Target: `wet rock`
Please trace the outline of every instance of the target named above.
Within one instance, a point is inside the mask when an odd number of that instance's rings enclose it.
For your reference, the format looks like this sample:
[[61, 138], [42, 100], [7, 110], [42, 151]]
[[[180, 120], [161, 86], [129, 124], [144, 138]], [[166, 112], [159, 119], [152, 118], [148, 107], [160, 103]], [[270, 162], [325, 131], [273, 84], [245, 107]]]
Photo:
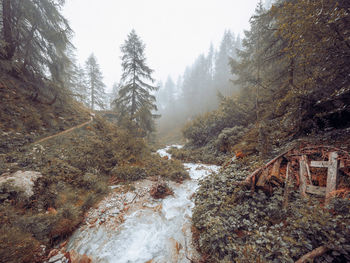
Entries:
[[32, 196], [34, 194], [33, 189], [35, 183], [38, 179], [42, 177], [42, 174], [38, 172], [30, 171], [18, 171], [12, 174], [2, 174], [0, 178], [0, 185], [2, 185], [6, 183], [8, 183], [18, 188], [23, 191], [24, 195], [28, 198]]
[[128, 192], [125, 197], [125, 203], [130, 203], [134, 201], [136, 197], [136, 194], [131, 192]]
[[58, 254], [50, 258], [48, 262], [51, 263], [62, 262], [62, 259], [65, 257], [63, 253], [59, 252]]

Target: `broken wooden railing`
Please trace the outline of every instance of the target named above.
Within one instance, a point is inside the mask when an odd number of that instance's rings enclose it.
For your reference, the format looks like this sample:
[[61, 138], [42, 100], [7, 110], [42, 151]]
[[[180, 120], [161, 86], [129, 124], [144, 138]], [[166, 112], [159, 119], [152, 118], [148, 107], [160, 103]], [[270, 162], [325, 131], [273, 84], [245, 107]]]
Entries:
[[[290, 181], [293, 177], [297, 181], [297, 185], [302, 196], [306, 196], [309, 194], [325, 197], [326, 204], [338, 191], [339, 175], [339, 169], [345, 168], [349, 168], [350, 158], [349, 153], [341, 149], [325, 146], [316, 146], [314, 147], [308, 147], [300, 149], [295, 149], [289, 150], [279, 155], [263, 166], [256, 170], [245, 179], [244, 184], [250, 184], [253, 190], [256, 187], [263, 187], [269, 183], [273, 183], [273, 179], [278, 179], [277, 182], [284, 182], [285, 190], [287, 192]], [[327, 169], [325, 186], [314, 185], [313, 182], [311, 168], [325, 168]], [[327, 160], [310, 160], [316, 155], [321, 156], [321, 159], [329, 159]], [[346, 175], [350, 176], [349, 172], [344, 171]], [[288, 195], [285, 191], [285, 197], [286, 199]], [[284, 206], [285, 206], [287, 201], [285, 199]], [[350, 192], [350, 189], [345, 189], [349, 192]], [[281, 169], [282, 163], [284, 168]]]

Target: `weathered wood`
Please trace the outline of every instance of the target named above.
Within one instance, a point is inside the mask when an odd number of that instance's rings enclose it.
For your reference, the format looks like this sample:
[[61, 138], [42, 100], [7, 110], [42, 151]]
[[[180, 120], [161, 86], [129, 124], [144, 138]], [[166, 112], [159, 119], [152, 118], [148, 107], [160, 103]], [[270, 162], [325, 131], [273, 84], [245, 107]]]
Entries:
[[302, 158], [300, 158], [299, 163], [299, 172], [300, 182], [299, 189], [302, 196], [306, 196], [306, 186], [307, 184], [305, 175], [306, 171], [306, 169], [305, 160]]
[[312, 185], [312, 179], [310, 169], [308, 163], [307, 157], [304, 155], [303, 158], [305, 162], [306, 169], [308, 176], [310, 184]]
[[259, 177], [258, 181], [256, 185], [259, 186], [264, 186], [268, 176], [269, 176], [269, 169], [267, 168], [265, 169], [264, 169]]
[[290, 163], [288, 162], [286, 170], [285, 187], [284, 192], [284, 196], [283, 207], [284, 209], [287, 208], [288, 204], [289, 194], [289, 171]]
[[276, 157], [274, 158], [265, 165], [257, 169], [245, 179], [246, 182], [250, 182], [252, 178], [253, 177], [260, 173], [262, 170], [267, 168], [268, 167], [278, 159], [283, 157], [284, 155], [290, 151], [289, 149], [288, 151], [286, 151], [282, 153]]
[[330, 193], [336, 190], [337, 186], [338, 168], [338, 153], [336, 152], [331, 152], [329, 155], [329, 164], [327, 176], [326, 198], [326, 202], [328, 202], [331, 196]]
[[280, 173], [280, 168], [282, 160], [282, 158], [280, 158], [276, 160], [272, 168], [270, 175], [271, 176], [269, 177], [274, 176], [278, 178]]
[[311, 167], [324, 168], [328, 168], [329, 164], [329, 162], [327, 161], [311, 161], [310, 165]]
[[294, 263], [300, 263], [313, 262], [313, 259], [324, 254], [325, 253], [329, 250], [328, 248], [324, 246], [321, 246], [317, 248], [308, 253], [303, 256], [298, 260]]
[[306, 193], [322, 196], [325, 196], [326, 194], [326, 187], [322, 187], [310, 185], [307, 185], [306, 188]]
[[[329, 162], [327, 161], [311, 161], [310, 165], [311, 167], [322, 168], [328, 168], [329, 164]], [[345, 166], [345, 165], [344, 161], [341, 161], [339, 165], [339, 168], [344, 168]]]

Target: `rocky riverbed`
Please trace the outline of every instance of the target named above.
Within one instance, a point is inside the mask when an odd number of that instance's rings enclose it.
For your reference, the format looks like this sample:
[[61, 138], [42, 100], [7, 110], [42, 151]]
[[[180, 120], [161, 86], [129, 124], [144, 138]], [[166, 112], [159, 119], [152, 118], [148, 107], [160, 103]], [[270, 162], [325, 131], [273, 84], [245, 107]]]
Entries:
[[[173, 182], [167, 182], [174, 194], [162, 200], [153, 199], [150, 194], [150, 190], [156, 182], [149, 179], [137, 181], [128, 189], [119, 185], [112, 186], [112, 192], [94, 208], [88, 211], [83, 224], [73, 235], [68, 242], [62, 249], [61, 258], [56, 254], [57, 260], [48, 262], [64, 262], [72, 255], [85, 255], [80, 257], [81, 262], [108, 262], [113, 263], [140, 262], [186, 262], [199, 257], [192, 245], [191, 222], [193, 203], [193, 195], [198, 187], [198, 181], [213, 172], [217, 172], [220, 167], [198, 164], [188, 163], [184, 166], [189, 172], [191, 179], [186, 181], [181, 184]], [[166, 149], [158, 150], [158, 154], [171, 158]]]

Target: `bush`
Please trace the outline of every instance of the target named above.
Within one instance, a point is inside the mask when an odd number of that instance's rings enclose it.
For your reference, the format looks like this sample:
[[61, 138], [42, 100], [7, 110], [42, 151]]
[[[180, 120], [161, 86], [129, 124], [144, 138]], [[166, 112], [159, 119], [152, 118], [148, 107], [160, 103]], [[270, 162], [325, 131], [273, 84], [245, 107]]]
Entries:
[[271, 194], [259, 190], [253, 193], [249, 187], [237, 186], [237, 182], [245, 178], [248, 173], [247, 168], [242, 164], [236, 162], [219, 175], [213, 175], [206, 178], [201, 182], [195, 198], [195, 206], [193, 216], [193, 224], [200, 232], [198, 243], [202, 252], [211, 255], [212, 262], [252, 262], [260, 259], [260, 262], [294, 262], [303, 255], [324, 244], [332, 250], [328, 253], [316, 259], [315, 262], [346, 262], [350, 260], [350, 230], [349, 226], [350, 220], [349, 210], [350, 206], [350, 200], [334, 199], [332, 204], [325, 209], [320, 207], [317, 199], [306, 200], [301, 198], [299, 192], [291, 192], [289, 198], [289, 205], [288, 209], [282, 209], [282, 203], [284, 199], [282, 188], [277, 190]]
[[1, 203], [7, 200], [13, 200], [16, 204], [21, 206], [27, 203], [28, 203], [28, 199], [25, 194], [23, 190], [18, 187], [17, 187], [10, 182], [7, 182], [0, 185], [0, 203]]
[[0, 256], [1, 262], [12, 263], [27, 263], [40, 262], [40, 260], [36, 258], [36, 254], [40, 251], [40, 244], [37, 240], [32, 237], [30, 233], [23, 231], [16, 227], [11, 227], [7, 225], [0, 226]]
[[234, 97], [229, 97], [223, 99], [220, 104], [218, 109], [209, 113], [204, 114], [197, 117], [192, 121], [186, 124], [183, 130], [183, 134], [185, 138], [189, 140], [191, 145], [198, 147], [203, 146], [207, 144], [211, 141], [216, 139], [223, 129], [232, 127], [237, 126], [246, 126], [254, 121], [250, 119], [252, 114], [247, 114], [242, 105], [240, 105], [238, 98]]
[[51, 230], [49, 234], [52, 240], [61, 239], [68, 236], [68, 235], [72, 233], [81, 221], [82, 217], [82, 212], [76, 207], [70, 204], [66, 204], [65, 206], [58, 210], [56, 221]]
[[180, 161], [172, 159], [168, 160], [165, 160], [158, 156], [159, 155], [155, 155], [145, 161], [145, 168], [149, 176], [153, 176], [160, 177], [165, 179], [172, 180], [177, 182], [181, 182], [184, 180], [189, 178], [189, 174], [188, 173], [184, 168], [183, 164]]
[[57, 223], [59, 218], [56, 215], [52, 214], [34, 214], [36, 215], [31, 215], [23, 216], [18, 220], [17, 224], [20, 229], [25, 232], [28, 232], [32, 234], [34, 238], [43, 243], [49, 244], [50, 240], [50, 234], [54, 227]]
[[122, 181], [134, 181], [146, 178], [147, 176], [146, 170], [143, 168], [136, 166], [120, 166], [122, 167], [117, 166], [111, 171], [111, 175], [118, 179]]
[[84, 175], [79, 182], [79, 186], [84, 189], [88, 190], [92, 190], [97, 194], [107, 194], [109, 190], [106, 178], [104, 178], [95, 174], [89, 173], [85, 173]]
[[218, 136], [215, 142], [216, 149], [222, 152], [230, 152], [232, 151], [232, 147], [238, 143], [246, 133], [247, 133], [248, 129], [242, 126], [235, 126], [232, 128], [224, 128]]

